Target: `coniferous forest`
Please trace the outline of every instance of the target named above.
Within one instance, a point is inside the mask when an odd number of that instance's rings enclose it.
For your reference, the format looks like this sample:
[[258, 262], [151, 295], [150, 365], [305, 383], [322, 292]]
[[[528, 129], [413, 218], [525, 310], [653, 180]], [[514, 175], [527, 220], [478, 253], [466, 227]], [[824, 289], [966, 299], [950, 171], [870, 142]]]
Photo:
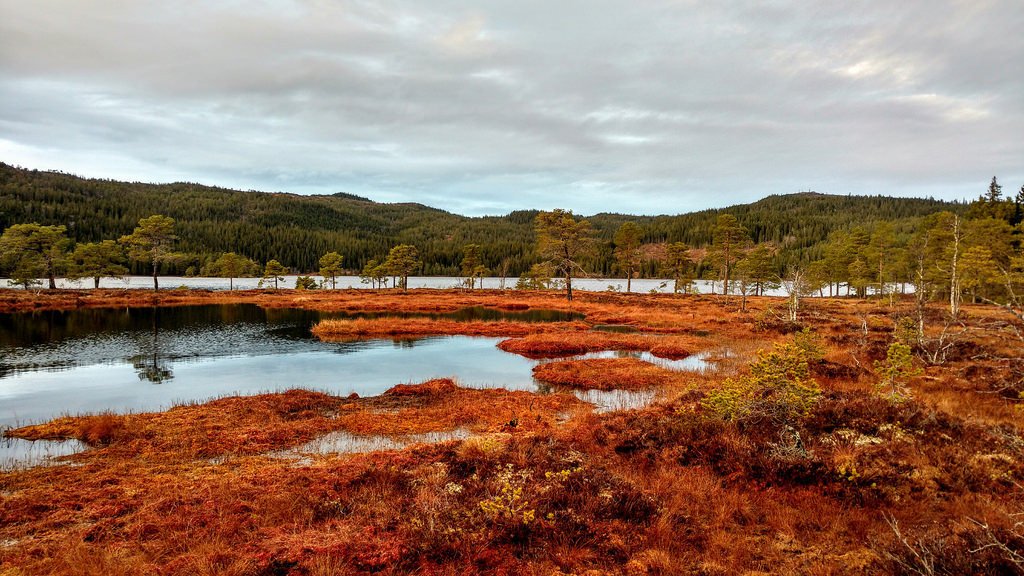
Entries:
[[[64, 173], [23, 169], [0, 163], [0, 231], [20, 222], [66, 226], [69, 240], [79, 243], [116, 239], [131, 232], [141, 219], [160, 213], [176, 220], [177, 251], [188, 256], [166, 263], [161, 272], [171, 274], [197, 273], [229, 251], [262, 263], [274, 259], [295, 272], [313, 272], [326, 252], [342, 254], [344, 270], [357, 272], [398, 244], [409, 244], [418, 249], [424, 275], [458, 275], [466, 245], [478, 245], [482, 266], [517, 277], [539, 261], [534, 234], [535, 210], [517, 211], [503, 216], [465, 217], [415, 203], [383, 204], [349, 194], [304, 196], [296, 194], [230, 190], [193, 183], [152, 184], [84, 178]], [[587, 217], [598, 241], [580, 262], [592, 275], [611, 276], [619, 272], [613, 240], [616, 232], [626, 221], [638, 225], [642, 252], [636, 272], [640, 276], [664, 276], [664, 247], [677, 242], [698, 250], [711, 245], [720, 214], [734, 215], [750, 243], [771, 245], [771, 268], [779, 275], [790, 265], [823, 259], [830, 244], [841, 236], [867, 237], [883, 222], [895, 245], [906, 245], [922, 217], [942, 211], [963, 214], [969, 205], [927, 199], [802, 193], [770, 196], [755, 203], [689, 213], [681, 204], [678, 215], [643, 216], [603, 213]], [[717, 277], [716, 268], [696, 257], [697, 277]], [[143, 264], [131, 263], [133, 273], [147, 273]]]

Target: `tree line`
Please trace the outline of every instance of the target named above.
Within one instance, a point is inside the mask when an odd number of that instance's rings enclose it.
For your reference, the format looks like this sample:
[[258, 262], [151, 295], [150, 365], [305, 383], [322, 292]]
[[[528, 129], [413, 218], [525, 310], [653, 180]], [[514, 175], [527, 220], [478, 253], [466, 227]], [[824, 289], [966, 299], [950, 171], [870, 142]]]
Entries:
[[[367, 256], [353, 261], [342, 246], [326, 246], [315, 252], [312, 266], [295, 267], [287, 257], [270, 252], [265, 259], [253, 258], [244, 239], [221, 253], [194, 252], [183, 231], [191, 229], [165, 214], [143, 216], [120, 239], [102, 238], [86, 242], [75, 236], [91, 219], [46, 225], [37, 222], [8, 225], [0, 238], [0, 271], [27, 288], [43, 277], [54, 288], [56, 276], [98, 279], [140, 272], [152, 275], [155, 288], [160, 274], [179, 273], [230, 278], [255, 276], [276, 287], [287, 272], [319, 273], [332, 288], [337, 276], [354, 271], [371, 287], [406, 287], [409, 274], [461, 275], [471, 289], [485, 276], [518, 277], [517, 288], [549, 288], [554, 277], [572, 298], [572, 278], [591, 275], [625, 277], [628, 292], [635, 277], [668, 277], [677, 292], [691, 292], [697, 279], [712, 280], [712, 290], [742, 298], [782, 287], [793, 293], [890, 297], [912, 285], [916, 292], [951, 298], [951, 308], [964, 299], [989, 302], [1008, 295], [1007, 277], [1019, 268], [1024, 210], [1024, 185], [1015, 196], [1005, 196], [995, 177], [985, 193], [969, 204], [940, 204], [924, 200], [843, 197], [808, 194], [774, 197], [732, 210], [652, 218], [602, 214], [583, 219], [566, 210], [514, 212], [503, 218], [469, 219], [419, 206], [378, 204], [344, 194], [336, 197], [289, 197], [289, 202], [329, 205], [332, 200], [363, 205], [363, 209], [392, 217], [400, 211], [437, 213], [443, 222], [494, 225], [497, 239], [436, 248], [473, 235], [450, 234], [441, 239], [417, 225], [412, 225], [421, 242], [396, 242], [394, 238], [382, 239]], [[277, 195], [203, 189], [199, 192], [177, 191], [194, 202], [210, 198], [211, 190], [223, 196], [215, 203], [264, 202]], [[55, 194], [64, 185], [101, 186], [105, 181], [92, 181], [60, 174], [40, 173], [49, 187], [29, 188]], [[1, 188], [33, 182], [29, 172], [0, 165]], [[668, 230], [682, 221], [692, 221], [699, 232]], [[807, 216], [804, 228], [787, 220], [786, 214]], [[858, 205], [862, 213], [838, 212], [829, 208]], [[514, 242], [501, 239], [505, 229], [516, 229]], [[309, 275], [297, 281], [309, 289], [317, 285]], [[850, 226], [837, 225], [854, 216], [862, 218]], [[881, 215], [912, 214], [887, 220]], [[269, 209], [263, 217], [283, 217]], [[243, 209], [235, 215], [244, 220], [249, 213]], [[50, 210], [51, 204], [43, 201], [37, 208]], [[693, 244], [676, 238], [698, 238]], [[99, 200], [100, 213], [109, 204]], [[312, 211], [299, 219], [317, 217]]]
[[[909, 220], [887, 221], [832, 232], [819, 248], [818, 257], [786, 262], [784, 246], [776, 242], [755, 242], [751, 233], [733, 213], [718, 214], [708, 245], [694, 247], [683, 242], [668, 243], [658, 252], [644, 251], [643, 230], [631, 221], [620, 225], [611, 244], [615, 270], [627, 277], [626, 291], [630, 291], [630, 281], [646, 262], [657, 265], [660, 274], [673, 280], [675, 292], [692, 292], [696, 278], [712, 280], [712, 292], [718, 283], [724, 296], [739, 295], [745, 307], [745, 297], [781, 287], [790, 295], [794, 320], [799, 297], [808, 294], [892, 298], [912, 287], [920, 303], [939, 297], [948, 298], [950, 317], [956, 317], [963, 299], [1001, 304], [1017, 301], [1024, 292], [1024, 185], [1014, 197], [1004, 196], [997, 178], [993, 178], [987, 191], [968, 206], [964, 214], [945, 210]], [[588, 273], [583, 263], [601, 244], [590, 222], [563, 210], [539, 213], [535, 221], [538, 251], [542, 259], [520, 278], [519, 289], [550, 287], [550, 277], [561, 277], [568, 299], [572, 300], [572, 279]]]
[[[339, 252], [347, 273], [359, 273], [375, 258], [379, 262], [395, 245], [416, 245], [422, 264], [422, 275], [461, 275], [465, 245], [476, 245], [480, 263], [498, 275], [521, 276], [540, 260], [533, 227], [539, 211], [518, 211], [502, 216], [466, 217], [411, 203], [383, 204], [346, 194], [311, 196], [231, 190], [192, 183], [153, 184], [82, 178], [68, 174], [22, 169], [0, 163], [0, 230], [19, 223], [66, 226], [66, 235], [75, 243], [96, 243], [130, 234], [141, 219], [158, 213], [176, 220], [176, 252], [189, 256], [161, 264], [161, 273], [179, 275], [200, 274], [224, 253], [233, 252], [262, 264], [272, 259], [293, 270], [305, 273], [315, 272], [324, 253]], [[781, 270], [791, 263], [819, 258], [830, 233], [885, 221], [902, 221], [945, 210], [962, 214], [967, 205], [923, 199], [805, 194], [771, 196], [751, 204], [670, 216], [591, 215], [588, 219], [599, 242], [579, 263], [591, 274], [602, 276], [617, 274], [615, 235], [623, 223], [632, 222], [639, 228], [643, 255], [636, 265], [637, 277], [660, 276], [660, 252], [677, 241], [696, 247], [710, 245], [719, 214], [733, 214], [755, 243], [771, 243], [779, 248], [776, 262]], [[132, 261], [126, 264], [132, 274], [149, 274], [148, 264]], [[698, 277], [711, 272], [700, 268]]]

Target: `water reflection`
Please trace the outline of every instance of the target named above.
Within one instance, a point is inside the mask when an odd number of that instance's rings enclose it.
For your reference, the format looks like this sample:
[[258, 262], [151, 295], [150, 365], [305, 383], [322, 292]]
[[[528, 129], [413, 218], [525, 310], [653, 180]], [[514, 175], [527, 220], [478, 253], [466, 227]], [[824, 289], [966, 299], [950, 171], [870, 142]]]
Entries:
[[[713, 364], [708, 360], [709, 355], [705, 353], [694, 354], [681, 359], [675, 360], [663, 358], [646, 351], [618, 350], [608, 350], [573, 356], [570, 360], [606, 359], [613, 358], [633, 358], [656, 365], [660, 367], [676, 371], [702, 372], [713, 368]], [[557, 361], [557, 359], [544, 361]]]
[[[453, 378], [464, 387], [538, 391], [531, 372], [537, 362], [496, 348], [501, 339], [455, 336], [394, 341], [378, 340], [337, 343], [322, 342], [310, 336], [310, 327], [320, 319], [342, 315], [295, 309], [264, 309], [254, 305], [207, 305], [159, 308], [89, 309], [0, 315], [0, 428], [40, 422], [65, 414], [162, 410], [181, 402], [200, 402], [223, 396], [305, 388], [345, 396], [354, 392], [362, 396], [378, 395], [398, 383], [415, 383], [434, 378]], [[542, 321], [574, 320], [579, 315], [539, 310], [507, 312], [472, 307], [458, 312], [426, 316], [464, 319]], [[577, 395], [601, 409], [631, 409], [653, 399], [653, 393], [583, 392]], [[78, 449], [73, 444], [24, 444], [10, 440], [6, 448], [0, 443], [0, 462], [27, 451], [34, 453]], [[701, 356], [673, 362], [640, 353], [626, 353], [676, 370], [699, 367]], [[587, 357], [617, 356], [622, 353], [607, 352]]]
[[160, 309], [155, 309], [152, 318], [152, 337], [149, 343], [149, 352], [144, 350], [139, 354], [132, 356], [129, 360], [137, 372], [139, 379], [159, 384], [173, 377], [173, 373], [166, 358], [162, 358], [160, 347]]
[[0, 430], [0, 470], [8, 470], [44, 464], [52, 464], [59, 457], [81, 452], [87, 449], [87, 445], [77, 440], [38, 440], [34, 441], [5, 437]]
[[[222, 396], [304, 388], [345, 395], [355, 392], [362, 396], [377, 395], [398, 383], [419, 382], [433, 378], [454, 378], [466, 386], [535, 390], [532, 361], [497, 349], [498, 338], [440, 337], [396, 341], [386, 340], [327, 343], [310, 337], [309, 328], [322, 315], [304, 310], [264, 310], [254, 306], [206, 306], [161, 309], [89, 310], [74, 313], [7, 316], [2, 333], [6, 346], [0, 348], [0, 362], [6, 370], [0, 378], [0, 426], [39, 422], [66, 413], [161, 410], [179, 402], [199, 402]], [[40, 342], [42, 335], [49, 335], [50, 341]], [[140, 381], [161, 386], [140, 386]], [[95, 331], [84, 329], [92, 321]]]
[[358, 435], [343, 431], [330, 432], [305, 444], [289, 450], [274, 453], [273, 456], [284, 458], [300, 458], [304, 455], [317, 454], [337, 454], [360, 453], [379, 451], [398, 450], [416, 444], [432, 444], [454, 440], [462, 440], [467, 438], [471, 435], [468, 429], [461, 428], [448, 431], [439, 431], [399, 436], [365, 435]]
[[653, 403], [656, 397], [656, 390], [641, 390], [637, 391], [619, 390], [604, 391], [600, 390], [573, 390], [573, 394], [578, 398], [595, 406], [595, 411], [600, 413], [605, 412], [640, 409]]

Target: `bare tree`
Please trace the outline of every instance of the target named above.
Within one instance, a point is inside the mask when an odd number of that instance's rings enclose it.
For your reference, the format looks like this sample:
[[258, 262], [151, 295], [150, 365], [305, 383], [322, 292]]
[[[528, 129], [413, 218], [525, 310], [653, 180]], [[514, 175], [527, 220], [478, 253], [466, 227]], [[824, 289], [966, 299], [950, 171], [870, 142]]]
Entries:
[[788, 311], [788, 319], [792, 322], [797, 322], [800, 305], [800, 298], [803, 296], [813, 292], [807, 272], [802, 266], [794, 265], [789, 268], [784, 276], [780, 277], [780, 282], [783, 289], [787, 293]]

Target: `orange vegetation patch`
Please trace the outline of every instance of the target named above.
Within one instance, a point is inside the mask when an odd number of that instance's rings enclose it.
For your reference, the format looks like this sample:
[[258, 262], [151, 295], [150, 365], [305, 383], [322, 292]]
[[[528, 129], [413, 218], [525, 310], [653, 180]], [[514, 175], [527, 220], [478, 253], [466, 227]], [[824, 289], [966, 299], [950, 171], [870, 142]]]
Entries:
[[686, 336], [663, 336], [636, 334], [619, 334], [591, 331], [587, 332], [531, 334], [524, 337], [507, 340], [498, 344], [503, 351], [520, 354], [532, 358], [554, 358], [608, 350], [648, 351], [657, 356], [672, 359], [679, 359], [690, 355], [694, 347], [703, 344], [697, 338]]
[[[788, 338], [796, 327], [766, 310], [786, 306], [782, 300], [751, 299], [748, 313], [719, 298], [580, 293], [570, 306], [556, 294], [445, 291], [300, 293], [270, 292], [231, 296], [263, 306], [418, 311], [477, 306], [571, 310], [587, 314], [587, 323], [630, 324], [642, 332], [620, 335], [588, 330], [522, 336], [501, 345], [513, 351], [560, 355], [608, 349], [650, 350], [656, 353], [721, 350], [718, 372], [678, 376], [701, 381], [643, 409], [596, 414], [571, 396], [460, 388], [448, 379], [395, 387], [377, 398], [343, 398], [303, 391], [219, 400], [156, 414], [66, 418], [14, 431], [25, 438], [78, 437], [95, 447], [66, 459], [73, 464], [0, 472], [0, 574], [197, 574], [325, 576], [335, 574], [507, 575], [630, 574], [1014, 574], [1024, 547], [1019, 521], [1024, 502], [1020, 395], [1024, 386], [1024, 348], [993, 309], [966, 305], [961, 319], [969, 329], [948, 342], [942, 363], [923, 363], [932, 341], [914, 347], [915, 364], [926, 371], [907, 381], [913, 398], [899, 403], [875, 394], [875, 361], [884, 361], [896, 319], [913, 313], [912, 301], [804, 300], [798, 321], [818, 334], [825, 358], [810, 367], [824, 392], [806, 414], [784, 423], [772, 419], [725, 421], [704, 408], [707, 391], [724, 378], [720, 370], [744, 372], [754, 348]], [[331, 431], [399, 436], [462, 427], [476, 432], [471, 438], [384, 452], [287, 459], [269, 456]], [[537, 369], [578, 384], [629, 380], [653, 382], [665, 375], [626, 359], [557, 362]], [[943, 310], [935, 305], [926, 312], [930, 339], [942, 336]]]
[[405, 435], [458, 428], [466, 428], [475, 432], [516, 430], [520, 431], [550, 429], [569, 412], [590, 410], [588, 405], [569, 394], [552, 394], [538, 395], [530, 392], [487, 389], [478, 390], [457, 387], [450, 379], [439, 379], [416, 385], [398, 385], [379, 397], [365, 399], [362, 409], [345, 411], [337, 416], [339, 428], [353, 433], [367, 435]]
[[91, 445], [129, 454], [185, 457], [207, 457], [225, 454], [255, 454], [268, 451], [285, 443], [303, 442], [337, 428], [332, 416], [347, 400], [321, 393], [302, 390], [293, 390], [283, 393], [241, 397], [228, 397], [201, 404], [179, 406], [160, 413], [128, 414], [106, 414], [60, 418], [44, 424], [29, 426], [10, 431], [8, 435], [32, 440], [41, 439], [77, 438]]
[[337, 340], [361, 338], [425, 336], [434, 335], [497, 336], [517, 336], [541, 332], [563, 332], [573, 330], [584, 330], [588, 328], [586, 324], [579, 322], [534, 323], [507, 321], [461, 321], [420, 318], [378, 318], [376, 319], [332, 319], [322, 321], [312, 328], [312, 334], [324, 340]]
[[[531, 430], [552, 427], [567, 412], [588, 409], [586, 404], [567, 394], [536, 395], [523, 391], [462, 389], [449, 379], [439, 379], [416, 385], [398, 385], [380, 396], [367, 398], [342, 398], [304, 390], [247, 397], [228, 397], [203, 404], [180, 406], [161, 413], [135, 414], [106, 414], [60, 418], [50, 422], [9, 431], [8, 435], [29, 440], [74, 438], [107, 451], [146, 457], [202, 458], [230, 454], [259, 454], [304, 443], [332, 431], [343, 430], [354, 434], [396, 436], [465, 428], [472, 431]], [[90, 452], [80, 456], [89, 459]]]
[[575, 388], [605, 390], [619, 389], [632, 390], [660, 387], [683, 381], [683, 375], [673, 371], [633, 358], [610, 358], [560, 361], [540, 363], [533, 370], [533, 374], [536, 379], [552, 384]]

